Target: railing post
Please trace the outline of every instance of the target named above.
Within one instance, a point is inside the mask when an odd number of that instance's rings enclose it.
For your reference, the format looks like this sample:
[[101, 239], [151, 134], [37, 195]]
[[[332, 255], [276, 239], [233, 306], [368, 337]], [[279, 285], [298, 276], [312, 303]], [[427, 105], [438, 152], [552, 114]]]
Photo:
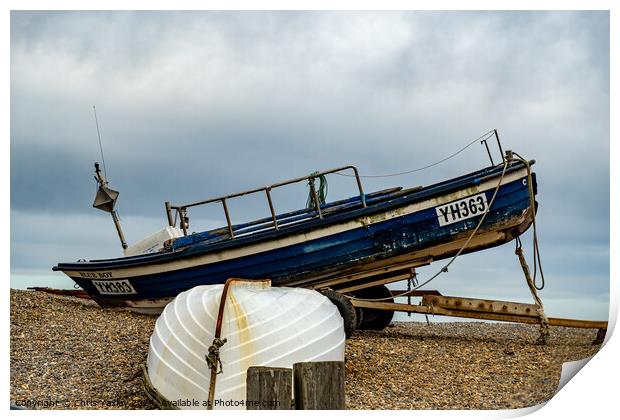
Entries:
[[495, 166], [487, 141], [486, 137], [485, 139], [481, 140], [481, 142], [480, 143], [485, 145], [486, 149], [487, 152], [491, 162], [491, 166]]
[[174, 227], [175, 225], [172, 215], [172, 211], [170, 202], [166, 201], [165, 204], [165, 208], [168, 220], [169, 226]]
[[279, 229], [278, 228], [277, 220], [270, 192], [270, 188], [266, 188], [265, 191], [267, 198], [275, 229]]
[[502, 160], [504, 163], [505, 159], [503, 151], [500, 140], [498, 134], [497, 129], [495, 129], [493, 130], [495, 135], [500, 153], [500, 155], [502, 156]]
[[230, 217], [226, 201], [226, 198], [224, 198], [220, 201], [222, 202], [229, 231], [232, 240], [234, 238], [234, 234]]
[[188, 229], [189, 225], [187, 214], [187, 210], [184, 206], [178, 209], [178, 210], [180, 218], [180, 225], [184, 233], [184, 236], [187, 236], [188, 232], [187, 227]]
[[318, 197], [314, 184], [314, 177], [310, 177], [309, 180], [309, 184], [312, 196], [313, 196], [313, 201], [315, 202], [315, 206], [318, 213], [319, 218], [321, 219], [323, 218]]
[[246, 385], [246, 410], [292, 410], [292, 369], [288, 368], [258, 367], [249, 367], [247, 370]]
[[[278, 222], [278, 217], [275, 211], [271, 194], [272, 189], [286, 185], [307, 181], [309, 182], [310, 191], [316, 211], [321, 220], [323, 217], [323, 212], [317, 191], [314, 182], [317, 176], [321, 176], [350, 169], [354, 171], [360, 198], [363, 208], [368, 207], [366, 199], [359, 174], [355, 166], [349, 165], [321, 172], [316, 172], [308, 176], [296, 178], [267, 186], [229, 195], [216, 197], [209, 199], [176, 206], [169, 202], [165, 202], [167, 217], [170, 226], [176, 226], [176, 217], [180, 214], [180, 225], [186, 236], [189, 225], [186, 213], [188, 208], [220, 201], [222, 203], [226, 217], [228, 230], [231, 239], [236, 237], [227, 205], [227, 199], [234, 198], [263, 191], [265, 191], [269, 205], [273, 225], [275, 229], [279, 229]], [[260, 223], [267, 223], [268, 218], [259, 219]], [[173, 217], [172, 210], [176, 210], [178, 214]]]
[[367, 207], [365, 195], [362, 187], [361, 180], [356, 167], [352, 166], [352, 168], [354, 172], [358, 188], [363, 207]]

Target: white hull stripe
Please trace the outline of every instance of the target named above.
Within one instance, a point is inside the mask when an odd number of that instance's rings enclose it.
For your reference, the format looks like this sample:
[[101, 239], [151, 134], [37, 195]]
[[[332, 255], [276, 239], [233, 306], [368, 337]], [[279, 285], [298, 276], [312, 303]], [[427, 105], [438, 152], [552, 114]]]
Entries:
[[[86, 270], [87, 275], [83, 275], [79, 270], [63, 271], [67, 276], [90, 279], [106, 278], [111, 279], [118, 279], [149, 275], [185, 269], [234, 259], [303, 243], [338, 234], [361, 227], [371, 225], [404, 216], [454, 201], [496, 188], [499, 176], [484, 181], [480, 184], [446, 194], [370, 216], [361, 217], [354, 220], [284, 237], [284, 238], [261, 242], [237, 248], [203, 254], [198, 256], [184, 258], [163, 263], [151, 264], [141, 266], [102, 270], [98, 271]], [[502, 181], [502, 186], [526, 176], [526, 168], [507, 173]]]

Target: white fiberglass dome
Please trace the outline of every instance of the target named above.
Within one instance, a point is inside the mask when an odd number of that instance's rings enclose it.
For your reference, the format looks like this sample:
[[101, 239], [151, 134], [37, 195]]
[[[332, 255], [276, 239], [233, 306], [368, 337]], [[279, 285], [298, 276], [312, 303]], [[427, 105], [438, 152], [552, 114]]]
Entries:
[[[306, 289], [279, 287], [271, 287], [268, 281], [236, 281], [230, 284], [223, 315], [221, 338], [228, 341], [219, 349], [223, 372], [217, 375], [215, 390], [215, 400], [232, 401], [228, 408], [245, 408], [237, 403], [246, 399], [246, 370], [252, 366], [286, 367], [291, 368], [294, 363], [312, 361], [344, 361], [345, 337], [342, 318], [337, 309], [327, 298], [318, 292]], [[211, 372], [205, 358], [213, 341], [223, 285], [197, 286], [177, 296], [164, 310], [157, 322], [151, 339], [147, 362], [147, 371], [152, 384], [166, 399], [174, 403], [179, 400], [196, 400], [200, 404], [182, 408], [206, 409]]]

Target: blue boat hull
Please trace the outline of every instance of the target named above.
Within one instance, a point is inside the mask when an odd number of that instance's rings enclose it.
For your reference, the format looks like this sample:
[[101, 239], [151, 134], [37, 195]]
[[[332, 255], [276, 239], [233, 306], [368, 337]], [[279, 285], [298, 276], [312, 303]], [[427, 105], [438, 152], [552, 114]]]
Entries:
[[[341, 273], [353, 273], [375, 267], [386, 267], [418, 261], [422, 264], [454, 255], [470, 235], [482, 217], [482, 213], [473, 216], [478, 201], [490, 203], [495, 187], [480, 192], [481, 185], [497, 185], [499, 175], [496, 170], [484, 176], [472, 176], [470, 180], [459, 178], [455, 189], [424, 191], [396, 199], [372, 209], [359, 209], [334, 221], [324, 220], [303, 230], [276, 233], [259, 240], [245, 239], [246, 245], [226, 248], [227, 242], [211, 245], [198, 242], [164, 256], [93, 261], [85, 263], [60, 264], [53, 269], [63, 271], [103, 306], [120, 306], [141, 307], [157, 312], [168, 301], [181, 292], [199, 285], [224, 283], [229, 277], [256, 278], [270, 278], [274, 285], [290, 285], [310, 287]], [[465, 252], [470, 252], [503, 244], [524, 232], [531, 224], [530, 199], [524, 168], [511, 168], [510, 179], [498, 189], [497, 195], [476, 236]], [[104, 290], [100, 284], [119, 279], [130, 283], [131, 293], [124, 294], [122, 286], [117, 290]]]

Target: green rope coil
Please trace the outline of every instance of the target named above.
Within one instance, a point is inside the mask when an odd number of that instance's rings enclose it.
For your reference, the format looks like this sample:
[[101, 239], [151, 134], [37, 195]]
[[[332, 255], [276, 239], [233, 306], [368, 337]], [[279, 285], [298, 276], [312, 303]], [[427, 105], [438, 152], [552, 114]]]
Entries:
[[[319, 180], [319, 187], [317, 190], [317, 195], [320, 206], [326, 204], [326, 199], [328, 191], [328, 186], [327, 181], [325, 176], [316, 171], [309, 175], [308, 185], [313, 186], [316, 178], [320, 179]], [[315, 207], [314, 199], [312, 193], [312, 189], [309, 190], [307, 201], [306, 208], [311, 208]]]

